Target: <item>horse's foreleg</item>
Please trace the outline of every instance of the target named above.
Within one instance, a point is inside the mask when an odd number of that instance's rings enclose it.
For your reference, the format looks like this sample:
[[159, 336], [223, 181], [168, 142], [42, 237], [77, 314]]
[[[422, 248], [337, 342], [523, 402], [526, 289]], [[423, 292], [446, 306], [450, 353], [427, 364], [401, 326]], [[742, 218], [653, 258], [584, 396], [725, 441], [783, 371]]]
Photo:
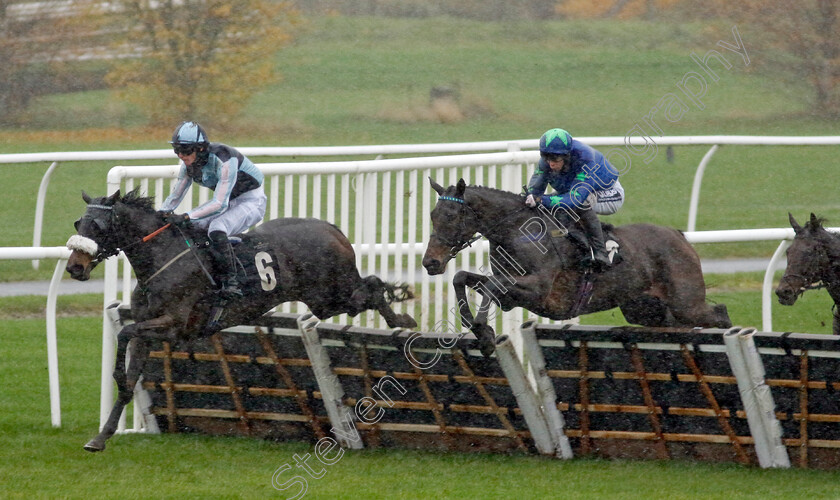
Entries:
[[[495, 350], [495, 330], [488, 325], [489, 312], [493, 304], [500, 305], [497, 296], [500, 292], [486, 276], [460, 271], [453, 277], [453, 283], [459, 310], [462, 326], [473, 332], [478, 340], [482, 354], [488, 356]], [[466, 287], [472, 288], [482, 295], [482, 300], [474, 315], [467, 299]]]
[[[119, 331], [115, 368], [113, 376], [117, 383], [118, 395], [106, 422], [97, 436], [84, 445], [85, 450], [93, 452], [105, 450], [105, 442], [116, 432], [123, 410], [133, 397], [133, 390], [148, 354], [145, 339], [141, 338], [144, 333], [143, 327], [147, 325], [152, 328], [151, 336], [160, 336], [174, 340], [174, 333], [170, 331], [159, 333], [154, 330], [171, 327], [173, 321], [167, 316], [144, 322], [128, 325]], [[126, 353], [130, 354], [129, 366], [126, 374], [125, 361]]]
[[131, 401], [133, 392], [126, 375], [125, 363], [126, 353], [130, 349], [129, 371], [137, 363], [136, 356], [136, 349], [137, 339], [133, 337], [137, 332], [133, 325], [128, 325], [122, 329], [118, 335], [117, 353], [113, 377], [117, 384], [118, 394], [107, 420], [97, 436], [84, 445], [84, 449], [93, 452], [105, 450], [105, 442], [116, 432], [124, 407]]
[[458, 310], [462, 324], [466, 328], [472, 330], [473, 325], [477, 322], [468, 302], [466, 292], [467, 287], [474, 289], [484, 280], [487, 280], [484, 276], [464, 271], [460, 271], [455, 274], [452, 282], [458, 307]]

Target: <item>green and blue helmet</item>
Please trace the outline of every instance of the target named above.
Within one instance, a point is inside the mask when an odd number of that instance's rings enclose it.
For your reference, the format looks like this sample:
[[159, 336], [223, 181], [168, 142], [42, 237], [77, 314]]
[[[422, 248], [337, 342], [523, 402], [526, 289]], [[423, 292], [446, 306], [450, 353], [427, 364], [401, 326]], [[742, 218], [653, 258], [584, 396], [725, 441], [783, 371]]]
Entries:
[[566, 155], [570, 154], [572, 147], [572, 136], [565, 130], [559, 128], [555, 128], [549, 130], [543, 134], [540, 140], [539, 147], [541, 154], [562, 155]]

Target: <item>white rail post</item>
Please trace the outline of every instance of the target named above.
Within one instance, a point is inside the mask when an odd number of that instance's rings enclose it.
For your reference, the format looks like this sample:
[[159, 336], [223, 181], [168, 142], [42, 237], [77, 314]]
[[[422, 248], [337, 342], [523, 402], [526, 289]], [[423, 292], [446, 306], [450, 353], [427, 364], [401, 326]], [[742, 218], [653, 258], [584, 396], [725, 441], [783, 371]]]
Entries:
[[764, 276], [762, 288], [762, 330], [768, 332], [772, 331], [772, 286], [775, 273], [782, 256], [791, 244], [790, 240], [783, 240], [777, 248], [769, 262]]
[[319, 321], [311, 314], [306, 314], [298, 317], [297, 322], [307, 354], [310, 360], [313, 372], [322, 395], [322, 399], [333, 429], [333, 433], [336, 439], [343, 448], [362, 449], [364, 444], [353, 422], [353, 413], [343, 402], [344, 392], [338, 378], [332, 370], [329, 357], [320, 341], [316, 328]]
[[755, 328], [740, 331], [737, 337], [748, 370], [751, 390], [754, 394], [768, 449], [770, 462], [766, 465], [762, 464], [763, 467], [790, 468], [790, 463], [787, 451], [782, 441], [782, 432], [780, 424], [775, 415], [775, 403], [770, 389], [765, 380], [765, 372], [761, 358], [754, 341]]
[[46, 310], [47, 349], [48, 361], [48, 371], [50, 394], [51, 420], [52, 426], [57, 428], [61, 426], [60, 394], [57, 349], [56, 305], [58, 292], [57, 288], [63, 274], [67, 259], [59, 258], [54, 271], [48, 292]]
[[529, 382], [509, 336], [501, 335], [496, 342], [496, 357], [509, 383], [511, 389], [528, 427], [536, 447], [542, 455], [556, 455], [556, 447], [548, 423], [537, 398]]
[[521, 325], [520, 331], [525, 353], [528, 355], [531, 369], [536, 383], [538, 394], [544, 414], [556, 448], [555, 453], [558, 457], [566, 459], [573, 458], [573, 452], [565, 431], [565, 424], [564, 419], [557, 407], [557, 398], [552, 381], [548, 375], [542, 350], [539, 345], [535, 330], [536, 321], [530, 320]]
[[[36, 203], [36, 208], [33, 235], [33, 247], [40, 247], [43, 223], [45, 201], [47, 190], [52, 172], [58, 167], [58, 162], [54, 161], [49, 167], [42, 178], [39, 188]], [[33, 269], [39, 269], [39, 260], [32, 260]]]
[[696, 225], [696, 220], [698, 207], [700, 190], [705, 169], [714, 153], [716, 152], [719, 146], [714, 144], [705, 154], [697, 168], [693, 182], [691, 195], [687, 228], [687, 231], [695, 231]]
[[[115, 338], [117, 333], [121, 327], [118, 314], [114, 314], [119, 304], [117, 301], [103, 308], [103, 323], [101, 371], [100, 382], [101, 386], [100, 393], [100, 430], [104, 427], [114, 403], [113, 382], [112, 375], [115, 363], [115, 346], [116, 342]], [[108, 273], [106, 268], [106, 288], [108, 281]], [[116, 274], [111, 278], [116, 282]]]

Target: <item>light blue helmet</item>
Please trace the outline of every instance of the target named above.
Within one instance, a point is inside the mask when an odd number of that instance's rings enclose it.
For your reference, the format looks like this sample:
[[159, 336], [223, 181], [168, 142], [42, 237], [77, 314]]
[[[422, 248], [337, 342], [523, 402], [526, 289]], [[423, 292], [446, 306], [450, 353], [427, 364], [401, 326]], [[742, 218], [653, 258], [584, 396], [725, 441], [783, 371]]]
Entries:
[[566, 155], [570, 154], [572, 147], [572, 136], [565, 130], [559, 128], [555, 128], [549, 130], [543, 134], [540, 140], [539, 147], [541, 154], [562, 155]]
[[171, 144], [176, 145], [186, 145], [207, 146], [209, 142], [207, 135], [200, 125], [191, 121], [185, 121], [177, 126], [172, 136]]

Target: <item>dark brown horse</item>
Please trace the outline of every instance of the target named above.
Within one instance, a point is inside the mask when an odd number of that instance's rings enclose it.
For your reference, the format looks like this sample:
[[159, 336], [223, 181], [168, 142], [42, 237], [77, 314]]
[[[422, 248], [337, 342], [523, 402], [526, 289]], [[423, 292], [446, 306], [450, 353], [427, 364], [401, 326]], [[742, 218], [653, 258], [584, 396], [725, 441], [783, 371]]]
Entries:
[[[134, 323], [123, 327], [117, 337], [117, 351], [114, 375], [119, 393], [107, 422], [99, 434], [84, 446], [87, 451], [101, 451], [115, 431], [123, 408], [132, 399], [133, 391], [148, 355], [147, 339], [156, 338], [171, 341], [213, 334], [223, 328], [245, 323], [284, 302], [302, 301], [320, 320], [343, 313], [354, 316], [368, 309], [378, 310], [390, 327], [414, 328], [417, 323], [407, 314], [395, 314], [389, 303], [411, 297], [407, 287], [383, 283], [377, 276], [361, 277], [355, 265], [355, 255], [350, 243], [337, 227], [321, 220], [292, 218], [271, 220], [242, 235], [235, 251], [241, 267], [239, 275], [245, 297], [226, 302], [217, 296], [210, 271], [211, 261], [205, 253], [207, 239], [204, 232], [167, 225], [148, 198], [138, 196], [136, 190], [121, 198], [119, 191], [108, 197], [93, 199], [82, 193], [88, 207], [76, 224], [77, 233], [67, 242], [72, 251], [66, 269], [75, 280], [87, 280], [93, 267], [103, 259], [123, 251], [133, 267], [138, 283], [132, 294], [131, 307]], [[126, 372], [125, 357], [130, 348], [130, 363]]]
[[[591, 273], [581, 260], [586, 251], [578, 241], [572, 220], [561, 210], [551, 214], [544, 210], [526, 208], [520, 195], [484, 187], [466, 186], [463, 180], [445, 189], [430, 179], [440, 198], [431, 214], [434, 229], [422, 263], [430, 275], [441, 274], [452, 257], [473, 241], [473, 234], [479, 233], [489, 240], [492, 275], [460, 271], [453, 280], [462, 323], [484, 342], [485, 354], [490, 353], [494, 332], [485, 322], [492, 301], [505, 310], [522, 307], [541, 316], [557, 320], [569, 319], [575, 316], [619, 307], [628, 322], [645, 326], [704, 327], [731, 327], [725, 304], [711, 306], [706, 303], [706, 291], [699, 258], [694, 249], [678, 230], [649, 224], [635, 224], [609, 229], [608, 238], [618, 243], [620, 258], [604, 273]], [[474, 316], [466, 295], [466, 287], [474, 289], [484, 297]]]
[[833, 316], [833, 335], [840, 335], [840, 314], [837, 307], [840, 302], [840, 237], [830, 233], [823, 227], [824, 220], [811, 213], [810, 220], [801, 227], [790, 213], [789, 220], [795, 232], [795, 237], [791, 245], [786, 251], [787, 259], [786, 269], [775, 292], [781, 305], [793, 305], [801, 294], [820, 283], [824, 285], [835, 304]]

